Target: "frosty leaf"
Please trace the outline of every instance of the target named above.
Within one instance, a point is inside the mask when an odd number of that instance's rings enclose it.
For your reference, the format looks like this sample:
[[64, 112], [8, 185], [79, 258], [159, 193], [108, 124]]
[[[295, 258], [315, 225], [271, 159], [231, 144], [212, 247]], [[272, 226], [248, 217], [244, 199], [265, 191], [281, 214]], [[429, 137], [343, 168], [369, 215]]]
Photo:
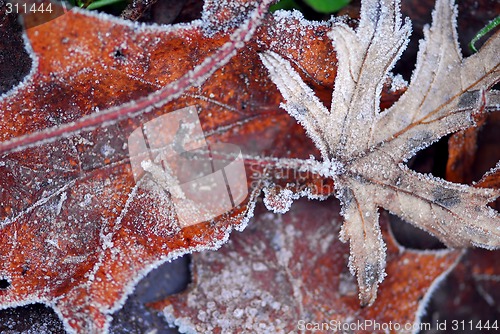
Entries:
[[[139, 279], [159, 264], [187, 252], [218, 247], [225, 241], [233, 228], [243, 229], [251, 215], [256, 197], [264, 185], [274, 184], [296, 190], [298, 185], [316, 189], [318, 197], [332, 193], [331, 187], [323, 187], [321, 175], [298, 173], [305, 164], [300, 160], [319, 153], [304, 135], [303, 129], [278, 108], [281, 98], [278, 92], [271, 93], [273, 85], [258, 60], [257, 50], [263, 47], [304, 57], [296, 62], [311, 78], [322, 61], [311, 61], [315, 54], [333, 61], [331, 44], [326, 40], [318, 40], [317, 35], [327, 35], [328, 23], [309, 23], [299, 16], [280, 13], [274, 16], [268, 15], [252, 40], [245, 44], [235, 40], [243, 50], [199, 87], [193, 87], [176, 100], [143, 113], [109, 121], [96, 127], [50, 138], [53, 142], [38, 141], [31, 147], [0, 155], [0, 281], [6, 286], [0, 290], [0, 307], [5, 308], [38, 302], [54, 307], [69, 332], [106, 332], [112, 312], [120, 307]], [[111, 108], [143, 98], [175, 81], [222, 47], [255, 10], [255, 1], [224, 2], [227, 25], [204, 20], [186, 24], [160, 27], [135, 25], [104, 15], [73, 10], [54, 20], [26, 31], [26, 41], [35, 65], [22, 83], [0, 97], [0, 137], [3, 143], [27, 134], [46, 134], [47, 129], [59, 129], [86, 116], [93, 119]], [[241, 146], [247, 163], [249, 197], [241, 206], [215, 220], [179, 229], [169, 195], [156, 187], [151, 179], [143, 179], [151, 187], [142, 187], [134, 181], [128, 155], [127, 136], [145, 122], [172, 111], [191, 105], [196, 106], [208, 143], [229, 142]], [[314, 84], [325, 91], [333, 86], [335, 66], [331, 65], [328, 72], [315, 75]], [[299, 51], [303, 42], [311, 45], [305, 52]], [[207, 2], [207, 11], [217, 2]], [[210, 11], [204, 17], [214, 18]]]
[[[324, 202], [297, 201], [286, 215], [269, 214], [257, 207], [258, 215], [241, 234], [233, 235], [228, 243], [216, 252], [206, 252], [193, 255], [193, 282], [188, 291], [154, 303], [154, 307], [162, 311], [170, 322], [178, 326], [183, 333], [294, 333], [301, 332], [300, 319], [306, 323], [320, 323], [334, 320], [338, 326], [337, 332], [342, 332], [339, 324], [370, 320], [384, 323], [417, 324], [434, 285], [452, 268], [459, 257], [459, 251], [435, 251], [419, 252], [406, 250], [396, 245], [387, 228], [387, 215], [382, 216], [383, 232], [388, 244], [388, 269], [389, 277], [381, 286], [377, 308], [360, 308], [357, 297], [355, 280], [347, 270], [347, 247], [336, 238], [342, 223], [338, 201], [331, 199]], [[377, 333], [382, 332], [370, 327], [355, 333]], [[332, 326], [329, 331], [323, 328], [317, 332], [335, 332]], [[425, 268], [425, 275], [414, 274]], [[397, 298], [397, 309], [393, 304]]]
[[[54, 308], [69, 332], [105, 332], [113, 312], [120, 308], [138, 280], [161, 263], [185, 253], [221, 246], [233, 228], [244, 229], [261, 188], [266, 188], [265, 201], [270, 207], [285, 207], [291, 199], [284, 195], [291, 193], [323, 198], [333, 193], [333, 182], [317, 172], [325, 165], [307, 158], [320, 155], [313, 143], [305, 136], [303, 128], [279, 108], [281, 98], [260, 63], [257, 52], [264, 48], [291, 55], [317, 94], [326, 100], [335, 78], [335, 57], [332, 46], [326, 37], [331, 22], [312, 23], [299, 14], [282, 12], [266, 16], [250, 41], [230, 40], [235, 31], [250, 35], [241, 24], [256, 22], [247, 18], [255, 12], [255, 1], [206, 1], [203, 19], [187, 24], [164, 26], [134, 25], [105, 15], [73, 10], [55, 20], [25, 31], [25, 41], [34, 65], [29, 74], [19, 85], [0, 97], [0, 152], [0, 166], [0, 279], [7, 287], [0, 290], [0, 309], [38, 302]], [[208, 144], [227, 142], [241, 146], [245, 160], [250, 195], [242, 205], [214, 220], [183, 228], [178, 225], [170, 196], [161, 189], [151, 177], [152, 173], [139, 184], [135, 184], [128, 154], [127, 138], [136, 129], [151, 120], [186, 106], [196, 106]], [[199, 83], [174, 100], [170, 96], [152, 108], [150, 98], [169, 86], [178, 95], [179, 79], [186, 78], [189, 85]], [[241, 51], [233, 50], [213, 66], [202, 66], [205, 59], [213, 60], [227, 42]], [[185, 72], [194, 68], [203, 69], [203, 79], [221, 65], [225, 65], [203, 83], [193, 81]], [[14, 153], [7, 146], [31, 135], [39, 136], [29, 147], [14, 145]], [[120, 111], [121, 117], [98, 123], [110, 112]], [[145, 102], [146, 109], [132, 114], [125, 112], [137, 107], [137, 101]], [[386, 103], [394, 100], [396, 94], [384, 96]], [[92, 120], [93, 124], [89, 129], [82, 120]]]
[[[40, 301], [54, 308], [61, 317], [68, 331], [105, 332], [112, 312], [120, 307], [139, 279], [157, 265], [186, 252], [217, 247], [225, 241], [233, 228], [242, 229], [251, 215], [260, 188], [265, 187], [265, 204], [276, 211], [285, 211], [298, 196], [324, 197], [332, 193], [333, 173], [342, 172], [346, 166], [335, 160], [315, 161], [309, 157], [332, 153], [325, 149], [318, 150], [289, 115], [278, 109], [281, 98], [258, 60], [257, 51], [268, 50], [287, 56], [306, 81], [304, 86], [297, 75], [295, 85], [305, 90], [310, 86], [321, 102], [328, 105], [336, 73], [336, 57], [327, 35], [332, 22], [310, 23], [296, 13], [279, 12], [265, 17], [251, 40], [243, 43], [252, 34], [244, 28], [255, 5], [254, 1], [236, 0], [232, 1], [206, 1], [202, 18], [189, 24], [166, 26], [133, 25], [102, 14], [91, 14], [74, 10], [46, 24], [28, 30], [25, 37], [33, 63], [31, 71], [21, 84], [0, 97], [0, 151], [10, 153], [0, 154], [0, 307], [5, 308]], [[145, 122], [180, 108], [196, 105], [208, 143], [231, 142], [242, 148], [247, 165], [248, 184], [251, 195], [243, 205], [213, 221], [184, 228], [177, 226], [170, 198], [149, 179], [151, 187], [140, 187], [134, 182], [127, 152], [127, 136]], [[4, 149], [24, 135], [40, 135], [28, 148], [14, 145], [15, 153]], [[169, 86], [174, 94], [152, 107], [151, 93], [160, 90], [164, 94]], [[305, 95], [324, 116], [325, 110], [309, 90]], [[122, 112], [120, 117], [101, 122], [110, 110]], [[206, 70], [197, 72], [197, 79], [185, 73], [194, 68]], [[89, 128], [82, 127], [82, 119], [94, 121]], [[213, 66], [204, 66], [206, 60], [217, 60]], [[184, 78], [184, 86], [179, 90], [178, 80]], [[240, 33], [231, 41], [229, 36], [236, 31]], [[296, 104], [297, 115], [305, 109]], [[50, 129], [59, 131], [50, 133], [50, 143], [46, 139]], [[145, 102], [140, 109], [136, 101]], [[185, 94], [173, 100], [182, 90]], [[403, 274], [411, 277], [412, 271]], [[80, 125], [67, 131], [74, 124]]]
[[285, 109], [302, 124], [322, 154], [323, 163], [329, 165], [324, 176], [333, 178], [345, 220], [341, 234], [342, 239], [350, 242], [350, 268], [357, 276], [362, 306], [372, 304], [376, 297], [377, 285], [384, 279], [385, 249], [378, 223], [378, 208], [382, 207], [436, 236], [450, 247], [464, 247], [475, 245], [487, 248], [500, 248], [500, 214], [486, 205], [499, 196], [500, 190], [477, 188], [456, 184], [412, 171], [403, 164], [417, 152], [447, 134], [472, 126], [476, 114], [496, 108], [497, 94], [488, 91], [500, 78], [498, 51], [500, 47], [500, 31], [491, 37], [477, 54], [463, 60], [458, 48], [455, 24], [457, 10], [449, 0], [438, 0], [433, 15], [433, 24], [424, 31], [425, 39], [421, 42], [415, 71], [408, 89], [394, 105], [381, 112], [379, 106], [381, 90], [390, 70], [405, 48], [410, 31], [409, 21], [402, 22], [398, 0], [364, 0], [362, 4], [359, 26], [355, 31], [343, 23], [336, 23], [329, 34], [337, 53], [338, 67], [331, 109], [328, 113], [302, 82], [297, 72], [279, 54], [269, 51], [261, 54], [262, 63], [268, 68], [271, 77], [286, 100]]

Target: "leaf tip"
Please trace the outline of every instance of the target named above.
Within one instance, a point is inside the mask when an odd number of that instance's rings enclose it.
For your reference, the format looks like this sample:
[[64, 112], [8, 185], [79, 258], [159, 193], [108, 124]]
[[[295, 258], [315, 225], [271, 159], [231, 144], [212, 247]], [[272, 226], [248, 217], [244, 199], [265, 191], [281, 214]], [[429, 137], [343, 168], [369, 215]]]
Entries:
[[370, 263], [365, 263], [364, 267], [358, 272], [358, 280], [359, 292], [360, 306], [363, 308], [371, 306], [375, 301], [377, 297], [378, 285], [382, 282], [386, 275], [384, 270], [385, 264], [377, 263], [374, 264]]

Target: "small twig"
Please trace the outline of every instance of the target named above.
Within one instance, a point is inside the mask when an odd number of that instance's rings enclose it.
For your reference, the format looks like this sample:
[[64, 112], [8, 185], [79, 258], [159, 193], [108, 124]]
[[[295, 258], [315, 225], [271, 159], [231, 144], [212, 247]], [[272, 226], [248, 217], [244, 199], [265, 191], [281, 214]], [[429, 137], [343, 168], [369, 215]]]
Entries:
[[268, 6], [274, 0], [263, 0], [249, 17], [247, 21], [230, 36], [230, 40], [217, 50], [213, 56], [207, 58], [200, 64], [195, 67], [180, 78], [161, 89], [135, 101], [107, 109], [101, 112], [82, 117], [76, 121], [11, 139], [0, 143], [0, 154], [18, 151], [44, 143], [49, 143], [61, 138], [69, 137], [82, 130], [90, 130], [98, 126], [107, 124], [113, 121], [118, 121], [127, 117], [133, 117], [142, 114], [155, 108], [159, 108], [178, 97], [190, 87], [200, 85], [218, 69], [226, 64], [235, 54], [252, 36], [267, 11]]

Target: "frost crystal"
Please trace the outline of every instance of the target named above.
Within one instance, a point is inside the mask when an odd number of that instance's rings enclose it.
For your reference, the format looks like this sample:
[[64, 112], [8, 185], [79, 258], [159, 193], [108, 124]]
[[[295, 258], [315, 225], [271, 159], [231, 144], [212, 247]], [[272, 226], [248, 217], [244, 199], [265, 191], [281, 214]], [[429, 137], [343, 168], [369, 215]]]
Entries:
[[[361, 8], [361, 18], [356, 30], [341, 22], [337, 22], [329, 34], [335, 48], [338, 64], [331, 110], [327, 110], [288, 62], [276, 53], [268, 52], [261, 54], [261, 60], [286, 101], [282, 107], [303, 126], [322, 154], [323, 164], [332, 164], [330, 168], [324, 166], [322, 175], [333, 178], [344, 218], [341, 239], [350, 242], [350, 270], [357, 275], [361, 305], [369, 305], [375, 302], [378, 284], [385, 276], [385, 248], [378, 222], [378, 208], [382, 207], [436, 236], [450, 247], [464, 247], [474, 245], [490, 249], [500, 247], [500, 214], [486, 205], [500, 195], [499, 190], [475, 188], [452, 183], [427, 175], [418, 174], [403, 164], [417, 152], [445, 135], [474, 125], [472, 115], [495, 105], [495, 99], [488, 100], [483, 93], [500, 79], [499, 63], [500, 32], [493, 36], [476, 55], [463, 60], [458, 47], [455, 19], [456, 10], [451, 0], [437, 0], [431, 27], [425, 30], [412, 79], [405, 94], [390, 108], [381, 113], [379, 105], [381, 90], [388, 77], [394, 77], [390, 71], [406, 47], [411, 31], [410, 20], [402, 20], [398, 0], [363, 0]], [[407, 85], [401, 78], [395, 77], [393, 89], [400, 89]], [[294, 197], [289, 194], [285, 198], [290, 200]]]

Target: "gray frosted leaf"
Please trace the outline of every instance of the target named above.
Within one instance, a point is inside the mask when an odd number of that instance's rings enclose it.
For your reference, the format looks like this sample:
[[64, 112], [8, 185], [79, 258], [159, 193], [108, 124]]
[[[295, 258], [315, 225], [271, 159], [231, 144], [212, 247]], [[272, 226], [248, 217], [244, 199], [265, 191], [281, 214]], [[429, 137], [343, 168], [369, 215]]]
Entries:
[[463, 60], [458, 45], [456, 26], [456, 8], [451, 0], [437, 0], [432, 25], [425, 29], [412, 79], [405, 94], [390, 108], [381, 113], [379, 105], [382, 87], [388, 77], [392, 77], [391, 69], [406, 47], [411, 31], [411, 22], [402, 20], [398, 0], [364, 0], [361, 7], [361, 18], [356, 31], [343, 23], [336, 23], [329, 34], [335, 48], [338, 65], [331, 110], [325, 114], [324, 108], [288, 62], [276, 53], [267, 52], [260, 56], [272, 79], [286, 100], [284, 107], [305, 129], [322, 153], [323, 163], [334, 165], [325, 176], [333, 178], [344, 217], [341, 239], [350, 242], [350, 270], [357, 275], [361, 302], [364, 306], [375, 301], [378, 284], [384, 279], [385, 249], [378, 223], [378, 208], [384, 208], [432, 234], [451, 247], [477, 246], [489, 249], [500, 247], [500, 214], [486, 205], [500, 195], [500, 190], [473, 187], [452, 183], [432, 176], [416, 173], [403, 164], [419, 151], [448, 134], [474, 125], [473, 116], [478, 113], [498, 109], [498, 93], [490, 89], [500, 78], [500, 31], [492, 36], [477, 54]]

